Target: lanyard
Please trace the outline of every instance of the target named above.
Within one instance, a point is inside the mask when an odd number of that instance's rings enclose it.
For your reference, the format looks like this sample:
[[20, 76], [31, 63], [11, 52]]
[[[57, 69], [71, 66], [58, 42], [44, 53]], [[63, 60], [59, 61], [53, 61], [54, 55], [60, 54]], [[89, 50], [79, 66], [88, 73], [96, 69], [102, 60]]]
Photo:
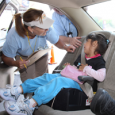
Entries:
[[28, 36], [28, 31], [26, 31], [28, 40], [29, 45], [33, 52], [34, 53], [35, 48], [37, 41], [38, 36], [36, 39], [36, 41], [34, 47], [34, 51], [30, 44], [29, 35]]

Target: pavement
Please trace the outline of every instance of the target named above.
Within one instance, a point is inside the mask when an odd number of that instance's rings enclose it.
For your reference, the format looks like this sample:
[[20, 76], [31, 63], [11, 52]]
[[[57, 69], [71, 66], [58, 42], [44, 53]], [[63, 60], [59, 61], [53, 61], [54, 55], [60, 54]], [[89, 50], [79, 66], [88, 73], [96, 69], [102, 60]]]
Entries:
[[[54, 55], [55, 63], [57, 64], [55, 64], [50, 65], [49, 63], [49, 73], [53, 73], [52, 72], [60, 63], [64, 57], [66, 53], [66, 51], [65, 50], [61, 50], [58, 48], [54, 46], [53, 47]], [[49, 59], [51, 56], [51, 52], [49, 52]], [[50, 63], [50, 60], [49, 61]]]

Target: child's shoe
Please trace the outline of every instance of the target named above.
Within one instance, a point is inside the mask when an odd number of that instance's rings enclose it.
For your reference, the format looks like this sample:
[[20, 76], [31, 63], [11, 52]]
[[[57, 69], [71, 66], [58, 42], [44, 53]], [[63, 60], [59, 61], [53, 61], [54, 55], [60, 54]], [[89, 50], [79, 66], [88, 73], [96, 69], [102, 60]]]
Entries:
[[17, 100], [20, 94], [20, 92], [19, 94], [17, 88], [19, 87], [15, 86], [11, 87], [12, 86], [8, 85], [7, 84], [6, 89], [0, 89], [0, 97], [4, 99], [4, 100], [8, 100], [15, 101]]
[[11, 101], [5, 101], [4, 105], [5, 109], [8, 113], [8, 114], [13, 115], [32, 115], [34, 110], [35, 110], [35, 107], [31, 108], [29, 107], [30, 101], [29, 99], [23, 100], [24, 99], [20, 99], [22, 100], [18, 99], [17, 102]]

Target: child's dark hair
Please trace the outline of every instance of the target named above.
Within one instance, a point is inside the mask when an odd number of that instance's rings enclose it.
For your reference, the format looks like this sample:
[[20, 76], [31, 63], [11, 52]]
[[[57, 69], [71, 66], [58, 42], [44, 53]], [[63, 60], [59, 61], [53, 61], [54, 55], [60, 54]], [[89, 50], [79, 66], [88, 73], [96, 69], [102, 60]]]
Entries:
[[86, 40], [91, 39], [92, 44], [94, 41], [98, 41], [98, 46], [95, 51], [96, 52], [97, 52], [102, 55], [104, 54], [107, 49], [110, 42], [109, 41], [103, 34], [90, 33], [92, 34], [89, 34], [86, 38]]

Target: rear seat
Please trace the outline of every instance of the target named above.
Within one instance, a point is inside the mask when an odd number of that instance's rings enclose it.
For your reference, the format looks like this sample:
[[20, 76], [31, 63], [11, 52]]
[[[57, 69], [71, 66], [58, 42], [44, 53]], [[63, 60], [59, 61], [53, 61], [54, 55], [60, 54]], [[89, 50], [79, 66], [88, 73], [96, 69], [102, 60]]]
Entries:
[[[115, 87], [114, 89], [115, 83], [115, 79], [114, 74], [115, 76], [115, 69], [114, 71], [115, 65], [115, 51], [114, 53], [115, 49], [115, 36], [114, 34], [114, 39], [112, 45], [107, 59], [106, 62], [107, 73], [106, 78], [104, 81], [104, 82], [98, 84], [98, 88], [103, 88], [108, 91], [111, 96], [115, 99]], [[43, 105], [39, 107], [38, 110], [35, 111], [34, 115], [39, 115], [37, 114], [44, 115], [78, 115], [76, 114], [81, 115], [94, 115], [90, 110], [74, 111], [68, 111], [68, 112], [66, 111], [54, 110], [51, 108], [45, 105]], [[70, 62], [70, 64], [73, 64], [74, 62], [81, 52], [81, 48], [82, 50], [81, 46], [79, 49], [78, 47], [74, 53], [67, 53], [65, 56], [57, 69], [58, 70], [62, 70], [62, 65], [66, 62]], [[109, 40], [111, 33], [112, 32], [104, 31], [94, 31], [97, 33], [101, 33], [105, 35]], [[85, 36], [83, 36], [81, 40], [83, 43], [83, 39], [84, 41]]]
[[13, 85], [14, 77], [14, 70], [17, 68], [15, 67], [7, 66], [7, 65], [3, 63], [1, 58], [2, 54], [1, 48], [0, 50], [0, 88], [5, 88], [6, 86], [6, 84], [10, 84]]
[[[115, 75], [114, 77], [115, 73], [115, 33], [113, 33], [114, 37], [112, 45], [107, 59], [106, 61], [106, 65], [107, 73], [106, 78], [104, 82], [98, 84], [98, 88], [103, 88], [111, 95], [114, 100], [115, 98], [115, 87], [114, 89], [115, 85]], [[106, 34], [107, 37], [110, 33], [109, 32], [107, 33], [108, 32], [104, 33]]]
[[[113, 43], [110, 50], [109, 55], [107, 59], [106, 65], [107, 71], [107, 73], [106, 78], [104, 82], [98, 84], [98, 88], [103, 88], [108, 91], [111, 96], [115, 99], [115, 87], [114, 89], [115, 83], [115, 79], [114, 74], [115, 76], [115, 69], [114, 71], [115, 65], [115, 60], [114, 62], [115, 58], [115, 40], [114, 38]], [[43, 105], [39, 107], [38, 106], [38, 110], [35, 110], [34, 115], [94, 115], [90, 110], [74, 111], [65, 111], [55, 110], [50, 107], [46, 106], [48, 105]], [[78, 47], [74, 53], [67, 53], [57, 69], [60, 70], [62, 69], [62, 65], [66, 62], [70, 62], [70, 64], [73, 64], [74, 62], [81, 52], [81, 48], [82, 50], [81, 46], [79, 49]], [[111, 33], [112, 32], [104, 31], [96, 31], [96, 33], [102, 33], [108, 38], [110, 37]], [[83, 41], [85, 37], [86, 36], [82, 37], [81, 41], [83, 42]], [[4, 111], [3, 113], [0, 113], [0, 115], [5, 115]], [[115, 34], [114, 37], [115, 39]]]
[[[15, 67], [8, 66], [3, 63], [1, 59], [1, 50], [0, 52], [0, 88], [5, 88], [6, 87], [6, 83], [7, 84], [13, 85], [14, 79], [14, 70], [17, 68]], [[0, 111], [2, 111], [4, 112], [0, 112], [0, 115], [9, 115], [7, 113], [3, 111], [4, 110], [3, 105], [3, 101], [0, 97]]]
[[13, 85], [14, 77], [14, 72], [15, 68], [14, 67], [10, 67], [4, 64], [0, 64], [0, 88], [5, 88], [6, 87], [6, 83], [7, 84]]

